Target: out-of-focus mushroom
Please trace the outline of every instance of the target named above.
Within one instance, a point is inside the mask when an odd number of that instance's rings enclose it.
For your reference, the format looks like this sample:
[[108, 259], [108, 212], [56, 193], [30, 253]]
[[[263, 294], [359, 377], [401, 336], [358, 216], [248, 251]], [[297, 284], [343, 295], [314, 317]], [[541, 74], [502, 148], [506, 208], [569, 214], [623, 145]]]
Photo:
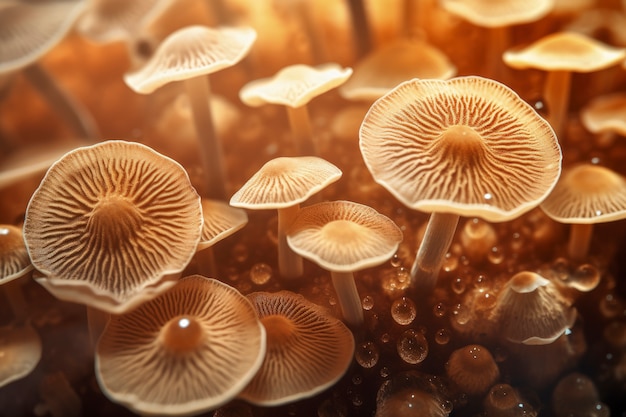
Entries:
[[186, 172], [181, 165], [143, 145], [122, 141], [108, 141], [70, 151], [50, 167], [39, 187], [32, 196], [25, 215], [24, 236], [28, 252], [35, 268], [47, 276], [37, 280], [58, 298], [85, 304], [112, 313], [120, 313], [132, 308], [172, 286], [195, 252], [201, 233], [203, 220], [200, 198], [192, 186]]
[[394, 222], [371, 207], [348, 201], [335, 201], [318, 203], [302, 209], [297, 215], [287, 232], [287, 240], [290, 247], [298, 254], [314, 262], [331, 273], [332, 282], [335, 289], [344, 319], [351, 325], [357, 327], [363, 324], [363, 310], [360, 297], [354, 281], [354, 272], [379, 265], [392, 257], [397, 250], [403, 236], [401, 231]]
[[17, 326], [12, 325], [0, 327], [0, 354], [0, 388], [31, 373], [41, 359], [42, 349], [41, 339], [35, 330], [29, 324], [21, 324]]
[[13, 313], [15, 321], [22, 324], [27, 318], [27, 311], [26, 303], [20, 287], [21, 283], [17, 282], [18, 279], [24, 277], [34, 269], [24, 243], [23, 234], [21, 228], [11, 225], [4, 225], [0, 224], [0, 285], [9, 304]]
[[248, 386], [240, 393], [238, 397], [254, 404], [265, 406], [275, 406], [311, 397], [325, 390], [337, 382], [345, 373], [352, 362], [354, 351], [354, 339], [349, 329], [341, 322], [320, 306], [308, 301], [301, 295], [286, 291], [274, 293], [258, 292], [247, 295], [258, 314], [267, 334], [267, 350], [263, 364]]
[[317, 155], [307, 104], [314, 98], [344, 83], [352, 74], [352, 68], [344, 68], [337, 64], [331, 63], [313, 67], [302, 64], [292, 65], [284, 68], [271, 77], [252, 81], [243, 86], [239, 93], [240, 99], [247, 105], [257, 107], [268, 103], [281, 105], [285, 106], [293, 136], [296, 150], [301, 155]]
[[483, 405], [486, 417], [513, 417], [521, 415], [532, 416], [536, 416], [538, 413], [534, 408], [521, 394], [517, 389], [508, 384], [498, 384], [493, 386], [483, 400]]
[[410, 416], [417, 414], [421, 416], [438, 417], [447, 417], [450, 412], [449, 401], [441, 391], [445, 391], [433, 376], [412, 371], [408, 371], [394, 374], [382, 383], [376, 395], [376, 412], [375, 417], [387, 417]]
[[241, 187], [231, 198], [230, 204], [235, 207], [255, 210], [278, 209], [278, 253], [279, 273], [286, 278], [295, 278], [302, 275], [302, 259], [289, 248], [286, 238], [286, 231], [300, 209], [300, 205], [310, 197], [341, 178], [342, 172], [336, 166], [321, 158], [313, 156], [301, 157], [280, 157], [270, 160]]
[[99, 340], [95, 357], [95, 370], [99, 385], [107, 397], [137, 413], [156, 415], [191, 415], [214, 409], [229, 401], [245, 388], [262, 364], [266, 351], [266, 333], [250, 301], [235, 289], [217, 280], [194, 275], [182, 279], [169, 291], [142, 305], [132, 312], [113, 317]]
[[611, 411], [607, 405], [602, 402], [600, 393], [596, 385], [591, 378], [579, 372], [572, 372], [560, 379], [552, 392], [551, 407], [555, 417], [587, 416], [604, 417], [610, 417]]
[[149, 94], [166, 84], [177, 81], [183, 81], [192, 109], [196, 131], [201, 149], [201, 159], [206, 179], [204, 197], [214, 198], [223, 200], [227, 197], [222, 146], [215, 132], [214, 122], [209, 99], [210, 87], [208, 75], [235, 65], [247, 55], [256, 38], [256, 31], [251, 28], [210, 28], [197, 25], [193, 25], [178, 30], [168, 36], [159, 46], [151, 58], [138, 70], [125, 74], [124, 79], [127, 85], [137, 93]]
[[553, 130], [540, 116], [511, 89], [495, 81], [480, 77], [459, 77], [448, 80], [412, 80], [403, 83], [374, 103], [365, 117], [360, 130], [360, 147], [365, 163], [375, 180], [409, 208], [432, 213], [411, 272], [412, 285], [425, 292], [432, 291], [461, 216], [479, 217], [492, 223], [513, 220], [538, 205], [555, 185], [561, 170], [561, 151]]
[[544, 97], [548, 110], [548, 120], [559, 138], [564, 131], [564, 126], [569, 106], [569, 99], [571, 88], [571, 77], [573, 72], [587, 73], [597, 71], [611, 67], [624, 60], [626, 56], [626, 49], [611, 46], [579, 33], [573, 32], [557, 32], [546, 36], [523, 48], [514, 48], [507, 51], [503, 54], [504, 63], [512, 67], [518, 69], [532, 68], [547, 71], [544, 87]]
[[452, 352], [446, 364], [446, 373], [459, 391], [468, 395], [476, 396], [485, 394], [498, 379], [500, 375], [498, 366], [490, 351], [486, 347], [474, 344], [457, 349]]
[[615, 133], [626, 137], [626, 93], [622, 92], [617, 92], [599, 96], [593, 99], [581, 110], [580, 115], [581, 121], [587, 130], [594, 134], [609, 133]]
[[561, 223], [570, 224], [570, 236], [567, 249], [568, 254], [572, 260], [579, 261], [583, 259], [588, 255], [593, 231], [593, 224], [615, 221], [626, 218], [626, 179], [621, 175], [608, 168], [593, 164], [583, 163], [565, 169], [557, 184], [550, 194], [543, 202], [540, 207], [550, 218]]
[[14, 72], [21, 71], [72, 129], [80, 138], [87, 139], [99, 138], [99, 133], [94, 121], [86, 109], [58, 85], [53, 77], [37, 62], [63, 40], [72, 28], [79, 15], [83, 12], [86, 2], [81, 0], [71, 1], [56, 1], [34, 2], [6, 1], [0, 4], [0, 77]]

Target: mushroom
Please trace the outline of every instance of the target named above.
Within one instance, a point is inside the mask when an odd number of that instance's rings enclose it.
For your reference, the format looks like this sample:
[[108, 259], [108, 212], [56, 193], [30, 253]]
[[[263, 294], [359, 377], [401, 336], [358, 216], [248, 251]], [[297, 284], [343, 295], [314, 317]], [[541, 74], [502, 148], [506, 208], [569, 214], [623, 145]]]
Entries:
[[521, 394], [519, 391], [508, 384], [495, 384], [489, 391], [483, 401], [483, 405], [486, 417], [501, 417], [521, 415], [537, 415], [538, 413]]
[[256, 38], [256, 31], [250, 27], [236, 28], [224, 27], [215, 29], [197, 25], [193, 25], [178, 30], [168, 36], [159, 46], [153, 55], [142, 68], [124, 75], [124, 82], [137, 93], [149, 94], [166, 84], [176, 81], [183, 81], [192, 109], [197, 136], [201, 147], [201, 160], [206, 180], [204, 197], [224, 200], [226, 196], [225, 177], [221, 144], [215, 133], [214, 122], [209, 99], [210, 88], [208, 75], [235, 65], [247, 55]]
[[44, 56], [64, 39], [85, 7], [86, 1], [73, 0], [67, 1], [27, 2], [9, 1], [0, 4], [0, 77], [20, 71], [69, 125], [80, 138], [91, 139], [99, 137], [99, 132], [91, 116], [83, 106], [66, 92], [38, 62]]
[[567, 251], [570, 258], [575, 261], [582, 261], [588, 254], [593, 231], [593, 224], [615, 221], [626, 218], [626, 178], [608, 168], [588, 163], [582, 163], [565, 169], [561, 177], [552, 191], [542, 203], [540, 207], [549, 217], [558, 222], [571, 225]]
[[95, 145], [79, 148], [69, 152], [50, 167], [27, 207], [23, 229], [25, 243], [34, 267], [46, 276], [37, 281], [59, 298], [84, 304], [111, 313], [120, 313], [132, 308], [172, 286], [194, 254], [201, 235], [203, 219], [200, 198], [192, 186], [186, 172], [181, 165], [141, 144], [122, 141], [107, 141]]
[[300, 157], [279, 157], [271, 160], [264, 164], [231, 198], [230, 205], [242, 208], [255, 210], [278, 209], [278, 255], [279, 271], [282, 276], [289, 279], [300, 277], [302, 273], [302, 259], [290, 250], [286, 240], [286, 231], [300, 209], [300, 205], [310, 197], [341, 178], [342, 172], [336, 166], [321, 158], [313, 156], [304, 156]]
[[352, 68], [342, 68], [339, 64], [329, 63], [313, 67], [302, 64], [292, 65], [284, 68], [272, 77], [255, 80], [250, 82], [243, 86], [239, 93], [240, 99], [247, 105], [257, 107], [268, 103], [281, 105], [285, 106], [294, 140], [295, 146], [299, 155], [316, 155], [317, 151], [313, 138], [312, 129], [307, 104], [314, 98], [344, 83], [352, 74]]
[[569, 105], [572, 72], [588, 73], [608, 68], [624, 60], [626, 56], [626, 49], [613, 47], [579, 33], [573, 32], [559, 32], [548, 35], [525, 47], [510, 49], [503, 54], [504, 62], [513, 68], [520, 69], [533, 68], [548, 71], [544, 86], [544, 97], [548, 110], [548, 120], [559, 138], [564, 129], [564, 125]]
[[0, 388], [31, 373], [40, 361], [42, 353], [42, 346], [40, 337], [34, 329], [28, 324], [21, 324], [17, 326], [12, 325], [0, 327], [0, 361]]
[[602, 396], [598, 388], [591, 378], [579, 372], [571, 372], [560, 379], [554, 388], [551, 398], [551, 407], [555, 417], [584, 416], [602, 416], [607, 417], [611, 415], [611, 411], [607, 405], [601, 401]]
[[287, 291], [281, 291], [274, 293], [258, 292], [247, 295], [259, 316], [267, 335], [267, 351], [262, 366], [246, 388], [237, 397], [254, 404], [264, 406], [277, 406], [311, 397], [325, 390], [337, 382], [345, 373], [352, 362], [355, 344], [352, 334], [346, 326], [318, 305], [306, 300], [302, 295]]
[[477, 396], [484, 395], [498, 379], [500, 375], [498, 366], [490, 351], [486, 347], [479, 345], [473, 344], [456, 349], [452, 352], [446, 364], [446, 373], [449, 378], [461, 392], [471, 396]]
[[480, 77], [459, 77], [448, 80], [413, 80], [404, 82], [374, 103], [364, 118], [360, 131], [360, 149], [366, 165], [377, 183], [382, 185], [407, 207], [432, 213], [411, 271], [411, 284], [427, 294], [434, 287], [443, 261], [453, 239], [460, 216], [479, 217], [492, 223], [511, 220], [536, 207], [554, 187], [561, 170], [561, 151], [553, 130], [547, 122], [512, 90], [496, 81]]
[[10, 306], [14, 316], [15, 322], [22, 323], [26, 321], [27, 317], [27, 307], [18, 280], [31, 272], [33, 267], [24, 243], [22, 229], [16, 226], [0, 224], [0, 283], [7, 301]]
[[580, 119], [586, 129], [594, 134], [600, 134], [605, 132], [618, 134], [622, 136], [626, 136], [626, 93], [622, 92], [615, 92], [593, 98], [580, 112]]
[[266, 350], [266, 333], [250, 301], [235, 289], [217, 280], [194, 275], [182, 279], [167, 292], [128, 313], [113, 317], [99, 340], [95, 356], [95, 371], [100, 388], [108, 398], [127, 407], [135, 413], [159, 415], [186, 415], [202, 413], [216, 408], [232, 399], [244, 389], [262, 365]]
[[559, 293], [557, 288], [551, 281], [532, 271], [522, 271], [512, 276], [497, 295], [496, 304], [488, 317], [495, 326], [494, 332], [509, 342], [528, 345], [543, 345], [552, 343], [573, 326], [577, 316], [577, 310]]
[[331, 273], [332, 282], [335, 289], [344, 319], [352, 326], [357, 327], [363, 324], [363, 311], [360, 298], [354, 280], [354, 272], [359, 270], [376, 266], [388, 260], [393, 256], [402, 240], [402, 233], [394, 222], [371, 207], [348, 201], [335, 201], [318, 203], [302, 209], [297, 215], [287, 232], [287, 242], [296, 253], [314, 262]]
[[448, 417], [450, 413], [449, 403], [444, 394], [445, 390], [435, 376], [424, 374], [412, 370], [393, 374], [381, 384], [376, 396], [376, 410], [375, 417], [395, 417], [416, 415], [434, 417]]

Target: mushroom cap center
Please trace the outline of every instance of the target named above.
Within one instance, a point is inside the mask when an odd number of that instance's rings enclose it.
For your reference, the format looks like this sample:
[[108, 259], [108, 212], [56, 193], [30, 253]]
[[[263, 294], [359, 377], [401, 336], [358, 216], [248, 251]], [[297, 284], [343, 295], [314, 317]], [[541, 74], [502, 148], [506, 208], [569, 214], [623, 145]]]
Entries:
[[467, 164], [475, 165], [481, 160], [485, 152], [485, 145], [483, 137], [471, 126], [463, 125], [452, 125], [445, 128], [438, 137], [437, 144], [439, 148], [439, 153], [442, 157], [451, 159], [456, 162], [466, 165]]
[[324, 238], [340, 244], [354, 244], [355, 240], [359, 238], [359, 236], [363, 236], [364, 231], [364, 227], [351, 221], [342, 219], [331, 221], [325, 224], [322, 229], [322, 234]]
[[603, 167], [590, 165], [578, 167], [572, 170], [569, 177], [569, 181], [573, 184], [575, 184], [576, 189], [587, 194], [604, 193], [614, 189], [619, 185], [621, 181], [619, 176]]
[[274, 346], [283, 346], [289, 344], [296, 332], [296, 327], [292, 320], [285, 316], [276, 314], [265, 316], [260, 319], [266, 331], [267, 343], [268, 349]]
[[199, 321], [193, 317], [183, 315], [174, 318], [168, 321], [163, 327], [161, 331], [161, 341], [164, 348], [170, 352], [177, 354], [182, 354], [196, 350], [202, 344], [205, 333], [203, 328]]
[[143, 222], [142, 215], [138, 209], [132, 202], [125, 198], [120, 196], [111, 195], [104, 198], [99, 201], [88, 215], [86, 230], [89, 240], [101, 249], [108, 250], [113, 250], [119, 247], [121, 243], [128, 241], [135, 237], [142, 226]]

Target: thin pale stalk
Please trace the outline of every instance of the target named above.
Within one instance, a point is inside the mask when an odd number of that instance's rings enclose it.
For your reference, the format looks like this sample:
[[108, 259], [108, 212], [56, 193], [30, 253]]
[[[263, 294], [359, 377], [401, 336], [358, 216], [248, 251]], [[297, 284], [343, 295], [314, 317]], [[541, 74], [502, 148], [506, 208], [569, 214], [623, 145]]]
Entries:
[[280, 274], [283, 278], [292, 279], [300, 277], [303, 275], [303, 261], [302, 257], [294, 252], [289, 246], [287, 242], [287, 230], [295, 218], [300, 208], [299, 204], [286, 208], [278, 209], [278, 261]]
[[559, 139], [564, 131], [568, 110], [571, 85], [571, 71], [552, 71], [547, 74], [544, 89], [544, 98], [547, 104], [548, 112], [547, 119]]
[[575, 261], [581, 261], [587, 257], [589, 251], [593, 230], [593, 224], [572, 224], [570, 228], [570, 234], [568, 242], [568, 254], [570, 258]]
[[92, 347], [96, 347], [101, 334], [102, 334], [110, 318], [110, 314], [101, 310], [88, 306], [87, 305], [86, 309], [88, 328], [90, 340], [92, 344]]
[[332, 281], [344, 319], [347, 323], [353, 327], [357, 328], [362, 326], [364, 322], [363, 310], [361, 301], [355, 282], [353, 272], [339, 272], [331, 271], [331, 277]]
[[371, 49], [372, 42], [371, 37], [368, 20], [367, 11], [363, 0], [348, 0], [348, 4], [352, 23], [353, 32], [356, 48], [356, 55], [357, 59], [365, 56]]
[[317, 156], [317, 150], [314, 141], [308, 108], [304, 105], [299, 107], [295, 107], [286, 106], [287, 113], [297, 153], [303, 156]]

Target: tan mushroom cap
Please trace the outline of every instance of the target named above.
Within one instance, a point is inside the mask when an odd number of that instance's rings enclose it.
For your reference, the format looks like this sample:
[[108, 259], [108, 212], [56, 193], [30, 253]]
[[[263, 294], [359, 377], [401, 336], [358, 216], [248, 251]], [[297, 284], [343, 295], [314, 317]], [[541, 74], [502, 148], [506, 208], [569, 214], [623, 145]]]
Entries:
[[334, 63], [328, 63], [314, 67], [302, 64], [291, 65], [282, 69], [272, 77], [251, 81], [240, 90], [239, 97], [244, 103], [250, 106], [260, 106], [268, 103], [284, 105], [294, 108], [304, 106], [312, 99], [344, 83], [352, 74], [352, 68], [344, 68]]
[[536, 21], [548, 14], [551, 10], [554, 4], [554, 0], [500, 0], [496, 1], [484, 0], [444, 0], [439, 3], [445, 10], [466, 20], [477, 26], [484, 27], [500, 27], [518, 24], [529, 23]]
[[179, 415], [197, 414], [216, 408], [232, 399], [246, 386], [262, 364], [266, 349], [266, 333], [250, 301], [235, 289], [217, 280], [194, 275], [182, 279], [169, 291], [126, 314], [113, 317], [99, 340], [95, 356], [96, 376], [103, 391], [111, 400], [122, 404], [138, 414]]
[[373, 100], [377, 99], [404, 81], [415, 78], [428, 79], [447, 79], [453, 77], [456, 73], [456, 68], [444, 53], [435, 47], [422, 40], [400, 39], [385, 45], [369, 54], [354, 67], [354, 73], [339, 89], [339, 93], [348, 100]]
[[0, 285], [4, 284], [21, 277], [31, 271], [33, 267], [24, 243], [22, 229], [17, 226], [0, 224]]
[[626, 218], [626, 178], [606, 167], [585, 163], [564, 169], [561, 177], [553, 190], [540, 206], [543, 211], [554, 220], [562, 223], [573, 224], [590, 224], [614, 221]]
[[138, 93], [149, 94], [167, 83], [184, 80], [198, 76], [210, 74], [234, 65], [246, 56], [256, 39], [256, 30], [246, 27], [236, 28], [232, 27], [210, 28], [205, 26], [193, 25], [178, 30], [167, 37], [156, 50], [154, 54], [141, 69], [124, 75], [124, 80], [128, 86]]
[[336, 383], [346, 372], [352, 361], [355, 344], [351, 331], [339, 320], [332, 316], [321, 307], [308, 301], [301, 295], [286, 291], [274, 293], [259, 292], [248, 295], [258, 314], [267, 334], [267, 351], [263, 364], [248, 386], [243, 391], [238, 397], [254, 404], [265, 406], [274, 406], [291, 402], [314, 396]]
[[106, 311], [118, 313], [130, 308], [172, 285], [171, 280], [184, 269], [194, 254], [200, 238], [203, 222], [200, 198], [191, 184], [184, 168], [175, 161], [156, 152], [143, 144], [121, 141], [108, 141], [71, 151], [51, 166], [29, 203], [25, 216], [24, 235], [27, 249], [35, 268], [44, 274], [48, 289], [55, 288], [61, 293], [78, 297], [72, 301], [88, 304]]
[[460, 77], [449, 80], [412, 80], [403, 83], [374, 103], [365, 117], [360, 130], [360, 147], [365, 163], [376, 181], [387, 189], [406, 206], [422, 211], [450, 213], [470, 217], [476, 216], [494, 222], [511, 220], [538, 205], [554, 186], [560, 174], [561, 166], [561, 151], [553, 130], [547, 122], [543, 119], [511, 89], [495, 81], [480, 77]]
[[339, 179], [342, 174], [341, 170], [331, 163], [319, 157], [305, 156], [301, 157], [278, 157], [267, 162], [231, 197], [230, 204], [235, 207], [250, 209], [277, 209], [289, 207], [303, 202], [316, 193]]
[[606, 132], [614, 132], [626, 137], [626, 93], [621, 92], [599, 96], [591, 100], [580, 112], [580, 119], [586, 129], [595, 134]]
[[498, 366], [490, 351], [484, 346], [473, 344], [454, 350], [451, 354], [446, 364], [446, 372], [451, 381], [463, 392], [469, 395], [480, 395], [485, 394], [498, 379], [500, 375]]
[[381, 214], [371, 207], [348, 201], [332, 201], [319, 203], [303, 208], [289, 228], [287, 238], [289, 245], [295, 252], [304, 257], [311, 260], [327, 270], [341, 272], [351, 272], [379, 265], [393, 256], [402, 240], [402, 233], [392, 220]]
[[219, 241], [233, 234], [245, 226], [248, 221], [247, 213], [242, 209], [232, 207], [226, 203], [216, 200], [202, 199], [202, 208], [204, 220], [201, 237], [197, 250], [202, 250], [212, 246]]
[[605, 44], [588, 36], [575, 32], [557, 32], [549, 35], [523, 48], [506, 51], [503, 55], [504, 62], [513, 68], [520, 69], [533, 68], [542, 70], [553, 71], [591, 72], [601, 70], [617, 64], [626, 58], [626, 49], [614, 47]]
[[71, 29], [78, 16], [84, 9], [86, 1], [76, 0], [60, 1], [31, 2], [7, 1], [0, 4], [0, 74], [17, 70], [35, 62], [57, 44]]
[[495, 324], [497, 333], [510, 342], [531, 345], [540, 345], [549, 344], [553, 342], [571, 328], [576, 320], [577, 312], [559, 292], [555, 285], [540, 275], [530, 271], [523, 271], [514, 275], [505, 285], [497, 297], [496, 305], [490, 314], [490, 320]]
[[0, 388], [31, 373], [40, 361], [42, 352], [42, 346], [40, 337], [34, 329], [29, 325], [21, 325], [19, 326], [8, 326], [0, 327], [0, 352], [3, 352], [0, 356]]

